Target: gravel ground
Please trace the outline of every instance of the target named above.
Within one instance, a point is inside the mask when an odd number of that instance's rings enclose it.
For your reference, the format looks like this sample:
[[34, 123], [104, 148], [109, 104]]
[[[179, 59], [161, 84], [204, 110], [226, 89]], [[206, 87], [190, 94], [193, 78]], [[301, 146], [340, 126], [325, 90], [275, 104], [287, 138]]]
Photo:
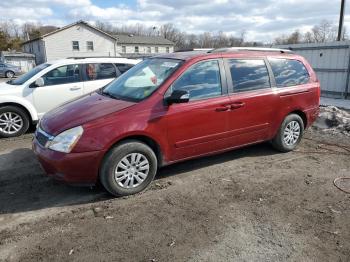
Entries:
[[[189, 161], [164, 168], [147, 191], [130, 197], [112, 198], [101, 188], [81, 188], [64, 185], [45, 177], [30, 148], [32, 134], [15, 139], [1, 139], [0, 146], [0, 261], [289, 261], [350, 261], [350, 208], [349, 204], [350, 196], [333, 186], [333, 180], [340, 176], [349, 176], [350, 164], [350, 138], [342, 134], [331, 134], [309, 129], [297, 151], [283, 154], [275, 152], [268, 144], [261, 144], [215, 156]], [[343, 145], [339, 147], [328, 143]]]

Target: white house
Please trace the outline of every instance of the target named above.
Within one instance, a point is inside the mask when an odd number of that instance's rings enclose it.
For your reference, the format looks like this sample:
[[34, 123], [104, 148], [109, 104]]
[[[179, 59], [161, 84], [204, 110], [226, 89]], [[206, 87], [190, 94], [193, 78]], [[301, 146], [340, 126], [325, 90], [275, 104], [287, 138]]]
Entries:
[[123, 35], [113, 36], [99, 29], [94, 27], [83, 21], [79, 21], [71, 24], [37, 38], [24, 42], [22, 46], [24, 51], [35, 55], [36, 59], [36, 64], [40, 64], [47, 61], [71, 57], [110, 57], [121, 56], [118, 54], [124, 54], [124, 56], [135, 53], [140, 54], [163, 53], [174, 51], [174, 43], [166, 39], [159, 37], [152, 37], [126, 36]]

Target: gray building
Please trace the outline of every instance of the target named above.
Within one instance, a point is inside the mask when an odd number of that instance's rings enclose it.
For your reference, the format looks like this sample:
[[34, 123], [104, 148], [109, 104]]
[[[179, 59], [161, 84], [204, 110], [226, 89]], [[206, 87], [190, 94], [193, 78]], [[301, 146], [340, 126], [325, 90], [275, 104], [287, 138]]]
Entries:
[[15, 51], [1, 51], [0, 56], [0, 61], [6, 63], [14, 65], [20, 67], [22, 72], [27, 72], [33, 68], [35, 67], [35, 55], [28, 53], [19, 52]]
[[150, 37], [128, 36], [121, 35], [113, 36], [83, 21], [79, 21], [71, 24], [32, 40], [23, 43], [23, 50], [28, 53], [34, 54], [36, 59], [36, 63], [40, 64], [47, 61], [60, 59], [70, 57], [111, 57], [120, 56], [119, 52], [125, 56], [132, 54], [158, 53], [173, 52], [174, 48], [174, 43], [163, 38], [159, 37]]
[[279, 45], [276, 47], [290, 49], [296, 53], [302, 55], [310, 62], [320, 81], [321, 85], [321, 94], [326, 97], [343, 98], [350, 98], [350, 41], [338, 41], [340, 42], [320, 43], [284, 45]]

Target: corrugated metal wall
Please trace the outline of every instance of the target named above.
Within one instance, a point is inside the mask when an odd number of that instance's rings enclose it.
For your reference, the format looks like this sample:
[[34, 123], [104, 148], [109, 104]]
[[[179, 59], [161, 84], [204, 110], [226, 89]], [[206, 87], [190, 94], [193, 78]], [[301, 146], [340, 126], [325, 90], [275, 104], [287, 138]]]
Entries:
[[350, 41], [342, 41], [340, 42], [325, 43], [305, 44], [283, 45], [279, 45], [276, 47], [290, 49], [294, 51], [294, 52], [303, 56], [309, 61], [316, 73], [321, 83], [322, 96], [340, 98], [350, 98], [349, 76], [350, 66]]

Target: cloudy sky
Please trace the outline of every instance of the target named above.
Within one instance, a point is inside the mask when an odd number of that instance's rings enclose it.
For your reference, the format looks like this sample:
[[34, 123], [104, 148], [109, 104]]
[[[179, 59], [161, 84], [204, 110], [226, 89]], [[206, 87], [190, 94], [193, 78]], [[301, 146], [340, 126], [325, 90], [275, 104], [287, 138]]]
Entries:
[[[279, 35], [288, 33], [296, 29], [303, 31], [307, 30], [325, 18], [337, 24], [340, 6], [340, 0], [128, 0], [34, 0], [1, 0], [0, 5], [0, 20], [12, 20], [19, 23], [28, 22], [39, 22], [58, 26], [62, 26], [81, 19], [91, 22], [97, 20], [109, 22], [116, 25], [141, 23], [148, 26], [159, 26], [164, 23], [171, 22], [184, 31], [197, 33], [205, 31], [222, 31], [237, 35], [244, 30], [248, 40], [263, 41], [269, 41]], [[348, 2], [346, 9], [345, 25], [350, 29], [350, 5]]]

